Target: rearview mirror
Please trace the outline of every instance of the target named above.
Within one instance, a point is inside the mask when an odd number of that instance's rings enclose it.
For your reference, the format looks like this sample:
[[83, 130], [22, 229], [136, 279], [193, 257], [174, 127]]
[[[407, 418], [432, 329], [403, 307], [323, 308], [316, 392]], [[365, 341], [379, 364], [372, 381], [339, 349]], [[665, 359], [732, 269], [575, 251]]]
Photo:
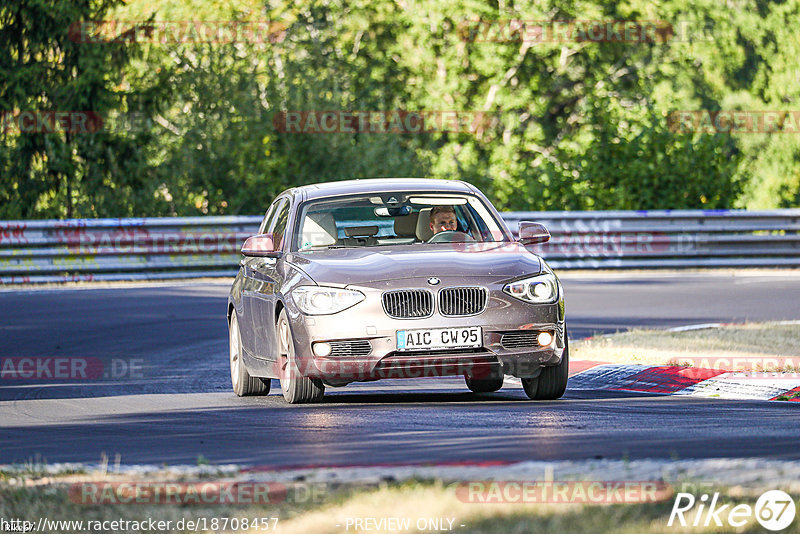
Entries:
[[390, 217], [405, 216], [410, 214], [412, 210], [411, 206], [405, 205], [404, 206], [394, 207], [379, 207], [374, 209], [374, 214], [379, 217]]
[[544, 224], [524, 221], [519, 223], [519, 242], [525, 246], [549, 241], [551, 236]]
[[244, 243], [241, 249], [241, 253], [245, 256], [252, 257], [276, 257], [280, 256], [280, 252], [273, 239], [273, 236], [269, 234], [262, 234], [249, 237]]

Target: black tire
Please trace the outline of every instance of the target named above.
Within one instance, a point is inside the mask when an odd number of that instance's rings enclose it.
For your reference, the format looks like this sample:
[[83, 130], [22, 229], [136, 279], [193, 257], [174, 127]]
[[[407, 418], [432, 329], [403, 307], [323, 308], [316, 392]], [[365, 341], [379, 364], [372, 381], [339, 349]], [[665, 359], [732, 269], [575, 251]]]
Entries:
[[231, 370], [231, 377], [233, 390], [236, 395], [241, 397], [246, 396], [267, 395], [270, 390], [270, 380], [250, 376], [243, 361], [242, 356], [241, 336], [238, 323], [238, 318], [235, 310], [232, 310], [229, 325], [229, 359]]
[[554, 400], [563, 396], [567, 387], [569, 370], [569, 353], [568, 340], [565, 336], [565, 347], [561, 362], [555, 366], [548, 366], [543, 368], [539, 376], [535, 378], [523, 378], [521, 381], [525, 392], [530, 399], [537, 400]]
[[278, 344], [281, 389], [285, 400], [290, 404], [311, 403], [321, 402], [324, 396], [325, 386], [319, 379], [306, 377], [302, 375], [296, 364], [294, 346], [291, 337], [291, 331], [285, 309], [280, 312], [276, 328]]
[[470, 377], [470, 375], [465, 375], [466, 386], [473, 392], [478, 393], [486, 393], [498, 391], [503, 385], [503, 375], [495, 376], [495, 372], [487, 378], [482, 378], [478, 379]]

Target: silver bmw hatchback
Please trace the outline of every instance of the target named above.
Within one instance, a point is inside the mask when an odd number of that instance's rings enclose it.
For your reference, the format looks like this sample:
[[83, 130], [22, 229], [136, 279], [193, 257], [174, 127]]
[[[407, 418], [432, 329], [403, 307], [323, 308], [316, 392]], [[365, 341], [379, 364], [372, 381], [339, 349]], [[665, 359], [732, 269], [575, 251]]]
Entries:
[[467, 388], [480, 394], [501, 389], [505, 374], [520, 378], [526, 395], [532, 399], [557, 399], [565, 393], [568, 375], [568, 347], [562, 287], [556, 275], [541, 258], [526, 248], [551, 238], [544, 225], [522, 221], [516, 241], [488, 199], [473, 185], [459, 181], [428, 179], [373, 179], [335, 182], [292, 188], [280, 194], [268, 209], [257, 234], [244, 241], [241, 263], [227, 302], [232, 389], [239, 396], [269, 394], [271, 379], [279, 379], [283, 396], [288, 403], [321, 402], [326, 386], [337, 387], [353, 382], [392, 378], [464, 376]]

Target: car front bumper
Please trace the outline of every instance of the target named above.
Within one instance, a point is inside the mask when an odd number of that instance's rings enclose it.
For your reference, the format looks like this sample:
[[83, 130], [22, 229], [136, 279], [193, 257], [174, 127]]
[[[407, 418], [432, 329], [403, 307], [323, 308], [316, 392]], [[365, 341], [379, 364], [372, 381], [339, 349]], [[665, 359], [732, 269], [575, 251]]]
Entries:
[[[382, 294], [397, 284], [375, 283], [371, 287], [347, 286], [362, 292], [366, 297], [364, 301], [337, 314], [308, 316], [302, 313], [289, 297], [284, 301], [290, 319], [297, 365], [303, 375], [322, 379], [330, 385], [343, 385], [350, 382], [386, 378], [467, 375], [477, 378], [498, 372], [522, 378], [538, 376], [542, 367], [560, 364], [566, 343], [563, 296], [560, 285], [558, 300], [551, 304], [532, 304], [518, 300], [502, 292], [502, 284], [487, 282], [470, 284], [487, 288], [489, 292], [486, 308], [480, 314], [457, 317], [444, 317], [435, 309], [430, 317], [419, 319], [397, 319], [386, 315], [382, 305]], [[397, 350], [397, 332], [403, 330], [474, 327], [482, 328], [482, 343], [480, 347], [465, 349], [414, 351]], [[316, 356], [311, 348], [318, 342], [332, 343], [344, 348], [324, 357]], [[547, 347], [525, 342], [534, 339], [539, 332], [553, 333], [553, 340]], [[441, 288], [465, 284], [462, 279], [442, 279]], [[414, 281], [410, 280], [409, 287], [414, 288]]]

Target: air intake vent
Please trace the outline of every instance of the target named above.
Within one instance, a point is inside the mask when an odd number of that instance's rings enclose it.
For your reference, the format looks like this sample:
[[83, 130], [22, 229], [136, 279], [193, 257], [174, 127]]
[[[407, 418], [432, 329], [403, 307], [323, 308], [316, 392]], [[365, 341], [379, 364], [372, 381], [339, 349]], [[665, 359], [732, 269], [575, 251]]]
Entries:
[[332, 349], [330, 356], [333, 357], [352, 357], [365, 356], [370, 354], [372, 349], [370, 342], [367, 340], [344, 340], [340, 341], [334, 341], [330, 342]]
[[487, 292], [484, 288], [478, 287], [458, 287], [442, 289], [439, 294], [439, 310], [442, 315], [447, 316], [463, 316], [479, 314], [484, 310], [487, 302]]
[[514, 331], [512, 332], [507, 332], [502, 334], [501, 339], [501, 345], [506, 349], [527, 348], [538, 347], [539, 345], [537, 339], [539, 331]]
[[432, 295], [429, 291], [423, 290], [397, 290], [384, 293], [382, 301], [385, 313], [391, 317], [396, 318], [422, 318], [430, 316], [433, 310], [433, 300]]

